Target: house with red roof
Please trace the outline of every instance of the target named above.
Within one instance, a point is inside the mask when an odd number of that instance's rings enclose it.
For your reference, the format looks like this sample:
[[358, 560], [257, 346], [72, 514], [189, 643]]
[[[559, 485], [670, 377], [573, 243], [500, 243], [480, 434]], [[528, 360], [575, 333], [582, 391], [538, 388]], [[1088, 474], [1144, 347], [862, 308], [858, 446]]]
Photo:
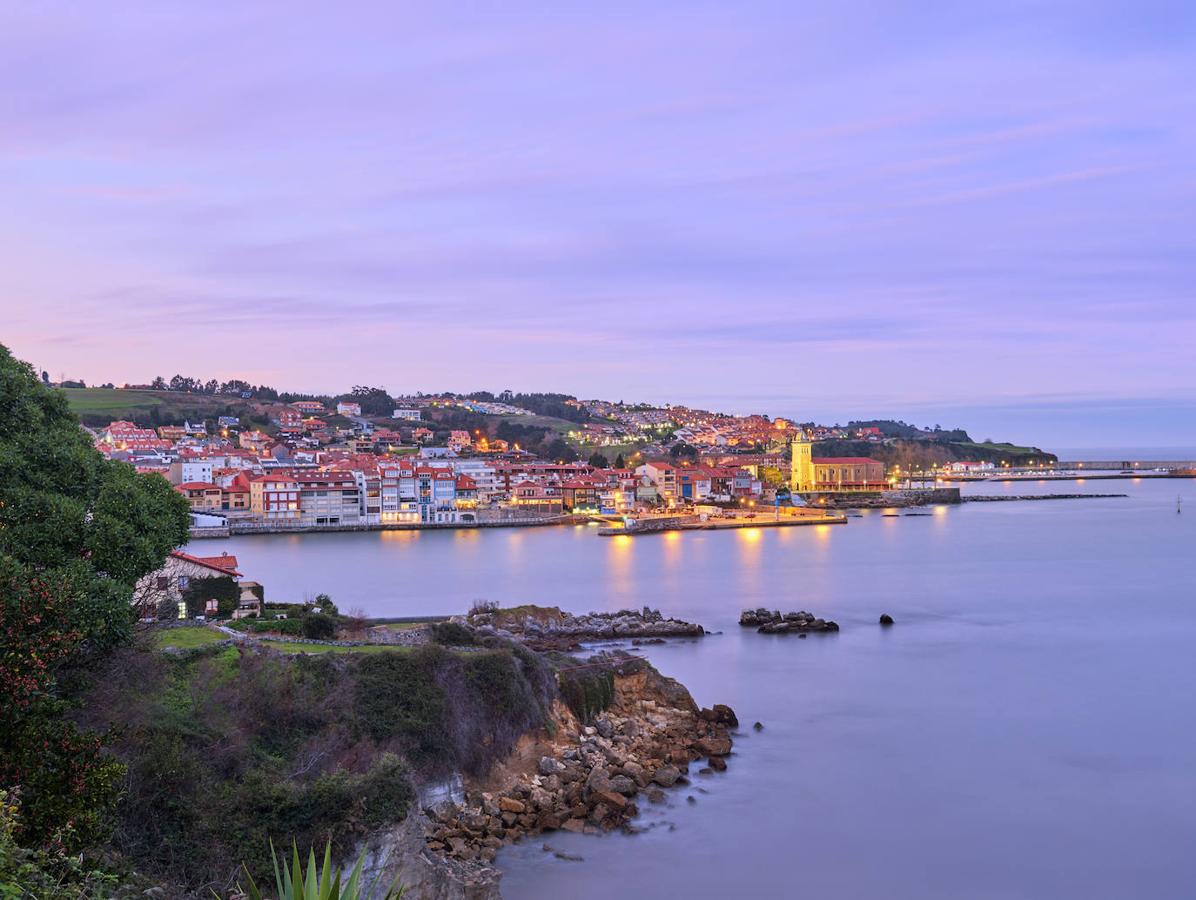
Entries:
[[182, 608], [183, 595], [195, 580], [207, 578], [228, 577], [239, 583], [242, 574], [238, 569], [237, 557], [225, 553], [219, 556], [195, 556], [176, 549], [170, 553], [162, 567], [140, 579], [134, 589], [133, 602], [141, 617], [162, 617], [165, 610], [177, 610], [178, 617], [185, 617], [185, 612]]

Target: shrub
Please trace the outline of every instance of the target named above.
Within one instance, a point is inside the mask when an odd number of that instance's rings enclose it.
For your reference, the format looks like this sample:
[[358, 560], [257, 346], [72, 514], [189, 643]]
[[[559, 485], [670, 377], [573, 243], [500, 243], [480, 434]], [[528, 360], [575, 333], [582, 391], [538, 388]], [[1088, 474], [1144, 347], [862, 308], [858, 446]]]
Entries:
[[303, 637], [314, 640], [330, 640], [336, 637], [336, 621], [332, 616], [322, 613], [313, 613], [301, 619], [301, 628]]
[[[383, 900], [398, 900], [406, 891], [399, 883], [397, 875], [392, 884], [383, 893], [380, 878], [367, 887], [361, 880], [366, 851], [362, 850], [346, 883], [342, 888], [340, 872], [333, 873], [331, 843], [326, 843], [322, 866], [317, 868], [314, 850], [310, 850], [306, 875], [301, 865], [297, 847], [293, 845], [291, 866], [288, 870], [285, 854], [276, 854], [272, 842], [270, 847], [277, 900], [359, 900], [363, 897], [379, 897]], [[249, 886], [244, 892], [250, 900], [262, 900], [263, 896], [247, 869], [245, 871]]]
[[397, 737], [413, 762], [418, 765], [447, 760], [452, 744], [448, 731], [448, 708], [444, 692], [437, 683], [436, 673], [446, 653], [438, 648], [422, 648], [410, 654], [391, 653], [362, 656], [358, 663], [354, 699], [354, 709], [365, 730], [378, 742]]
[[614, 700], [614, 677], [612, 672], [581, 669], [571, 671], [566, 669], [560, 673], [559, 682], [561, 697], [580, 722], [587, 725], [600, 712], [606, 709]]
[[475, 636], [472, 630], [458, 623], [446, 621], [434, 623], [431, 627], [431, 639], [437, 644], [452, 646], [467, 646], [475, 644]]

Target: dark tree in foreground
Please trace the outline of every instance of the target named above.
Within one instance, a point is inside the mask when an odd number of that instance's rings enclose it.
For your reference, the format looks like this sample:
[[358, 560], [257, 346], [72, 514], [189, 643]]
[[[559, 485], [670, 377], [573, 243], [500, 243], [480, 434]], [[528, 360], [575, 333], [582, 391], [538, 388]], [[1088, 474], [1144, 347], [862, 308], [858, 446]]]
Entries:
[[130, 465], [103, 459], [70, 411], [64, 394], [40, 383], [32, 369], [0, 345], [0, 724], [0, 790], [19, 793], [21, 809], [14, 836], [25, 845], [74, 850], [100, 841], [109, 808], [119, 791], [122, 767], [101, 755], [98, 736], [80, 732], [64, 715], [70, 701], [60, 688], [61, 674], [78, 669], [131, 638], [133, 619], [131, 596], [136, 580], [160, 566], [169, 551], [188, 540], [188, 503], [159, 475], [138, 475]]

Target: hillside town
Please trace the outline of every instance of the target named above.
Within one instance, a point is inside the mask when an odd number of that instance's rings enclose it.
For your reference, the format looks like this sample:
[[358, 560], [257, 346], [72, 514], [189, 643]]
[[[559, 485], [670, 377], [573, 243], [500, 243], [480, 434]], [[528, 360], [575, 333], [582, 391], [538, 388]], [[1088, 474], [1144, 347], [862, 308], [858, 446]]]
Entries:
[[[746, 508], [799, 504], [803, 495], [885, 491], [902, 474], [869, 455], [813, 455], [820, 442], [846, 441], [880, 447], [890, 438], [875, 424], [830, 427], [759, 415], [736, 416], [677, 406], [655, 407], [544, 395], [524, 398], [539, 411], [518, 404], [521, 395], [422, 395], [392, 398], [377, 389], [360, 389], [353, 397], [288, 400], [236, 383], [241, 413], [158, 425], [121, 419], [89, 428], [101, 453], [166, 478], [191, 506], [195, 536], [280, 530], [535, 524], [577, 516], [623, 516], [669, 512], [704, 504]], [[954, 464], [962, 471], [979, 471], [992, 463], [969, 461]], [[534, 449], [520, 445], [522, 434]]]

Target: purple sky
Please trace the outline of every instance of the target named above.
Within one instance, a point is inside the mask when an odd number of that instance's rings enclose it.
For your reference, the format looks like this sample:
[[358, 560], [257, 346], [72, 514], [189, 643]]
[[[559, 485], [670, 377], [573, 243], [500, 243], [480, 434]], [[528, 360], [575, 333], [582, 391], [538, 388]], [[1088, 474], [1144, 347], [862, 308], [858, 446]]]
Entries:
[[886, 414], [1044, 444], [1196, 444], [1196, 6], [1184, 2], [920, 3], [401, 4], [187, 3], [49, 4], [0, 0], [0, 341], [54, 376], [133, 382], [177, 372], [330, 392], [369, 382], [391, 389], [536, 389], [836, 420]]

